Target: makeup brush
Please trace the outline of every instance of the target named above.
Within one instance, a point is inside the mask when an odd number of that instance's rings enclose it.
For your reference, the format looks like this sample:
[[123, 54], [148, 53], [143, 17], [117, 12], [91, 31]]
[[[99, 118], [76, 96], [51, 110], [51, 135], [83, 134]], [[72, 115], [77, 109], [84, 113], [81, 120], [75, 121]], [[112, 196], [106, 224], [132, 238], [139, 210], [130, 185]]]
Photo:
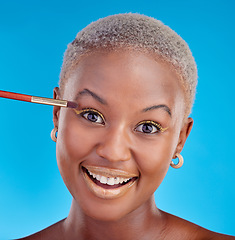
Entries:
[[23, 101], [35, 103], [50, 105], [55, 106], [73, 108], [77, 108], [78, 106], [78, 104], [74, 102], [71, 101], [54, 99], [41, 97], [33, 96], [22, 94], [11, 92], [4, 91], [0, 90], [0, 97]]

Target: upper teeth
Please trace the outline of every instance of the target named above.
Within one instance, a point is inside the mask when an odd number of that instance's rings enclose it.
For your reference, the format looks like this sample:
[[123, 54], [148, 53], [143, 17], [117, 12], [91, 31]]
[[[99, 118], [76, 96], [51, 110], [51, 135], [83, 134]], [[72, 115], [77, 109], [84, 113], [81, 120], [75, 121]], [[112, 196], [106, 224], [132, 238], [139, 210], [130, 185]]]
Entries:
[[132, 178], [113, 177], [106, 177], [101, 175], [95, 174], [91, 172], [88, 169], [89, 174], [99, 181], [103, 184], [111, 185], [120, 184], [124, 182], [126, 182]]

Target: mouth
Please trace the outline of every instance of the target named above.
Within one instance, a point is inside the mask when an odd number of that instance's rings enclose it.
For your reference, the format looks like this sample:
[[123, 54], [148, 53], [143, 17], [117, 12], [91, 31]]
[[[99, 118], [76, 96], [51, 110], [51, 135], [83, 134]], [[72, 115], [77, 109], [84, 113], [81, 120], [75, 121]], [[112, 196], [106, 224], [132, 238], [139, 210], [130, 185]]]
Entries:
[[125, 194], [137, 181], [138, 177], [137, 175], [114, 169], [110, 169], [101, 167], [87, 166], [86, 167], [82, 166], [82, 170], [84, 177], [86, 183], [88, 187], [97, 197], [105, 199], [112, 199], [117, 198]]

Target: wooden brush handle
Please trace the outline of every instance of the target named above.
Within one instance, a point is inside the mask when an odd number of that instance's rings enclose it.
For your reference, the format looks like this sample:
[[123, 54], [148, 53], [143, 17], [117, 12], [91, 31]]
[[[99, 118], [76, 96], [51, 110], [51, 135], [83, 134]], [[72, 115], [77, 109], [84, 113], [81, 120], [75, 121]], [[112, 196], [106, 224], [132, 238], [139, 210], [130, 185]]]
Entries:
[[32, 96], [23, 94], [16, 93], [4, 91], [0, 90], [0, 97], [12, 99], [18, 100], [22, 101], [31, 102], [31, 100]]
[[29, 102], [42, 104], [55, 106], [73, 108], [77, 108], [78, 106], [79, 105], [75, 102], [64, 100], [48, 98], [32, 96], [23, 94], [16, 93], [4, 91], [0, 90], [0, 97], [17, 100]]

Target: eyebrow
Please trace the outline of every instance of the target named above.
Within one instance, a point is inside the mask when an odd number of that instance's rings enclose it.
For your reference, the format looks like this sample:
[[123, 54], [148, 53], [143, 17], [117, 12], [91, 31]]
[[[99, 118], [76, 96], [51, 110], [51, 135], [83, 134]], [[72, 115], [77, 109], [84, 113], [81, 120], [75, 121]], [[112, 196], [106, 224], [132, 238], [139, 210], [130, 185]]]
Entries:
[[161, 108], [165, 110], [170, 116], [172, 116], [170, 108], [166, 105], [162, 104], [160, 105], [154, 105], [150, 107], [148, 107], [142, 110], [144, 112], [146, 112], [152, 110]]
[[[85, 89], [81, 91], [76, 95], [75, 101], [76, 100], [81, 96], [84, 95], [89, 95], [93, 97], [93, 98], [99, 102], [104, 105], [108, 105], [106, 100], [105, 100], [101, 97], [99, 96], [95, 93], [88, 89]], [[172, 116], [170, 108], [166, 105], [162, 104], [160, 105], [154, 105], [150, 107], [148, 107], [142, 110], [142, 112], [145, 112], [150, 111], [156, 109], [162, 108], [171, 116]]]
[[76, 100], [81, 96], [84, 95], [89, 95], [93, 97], [93, 98], [99, 102], [104, 105], [107, 105], [106, 99], [105, 101], [102, 97], [99, 96], [95, 93], [88, 89], [85, 89], [81, 91], [76, 95], [75, 101]]

